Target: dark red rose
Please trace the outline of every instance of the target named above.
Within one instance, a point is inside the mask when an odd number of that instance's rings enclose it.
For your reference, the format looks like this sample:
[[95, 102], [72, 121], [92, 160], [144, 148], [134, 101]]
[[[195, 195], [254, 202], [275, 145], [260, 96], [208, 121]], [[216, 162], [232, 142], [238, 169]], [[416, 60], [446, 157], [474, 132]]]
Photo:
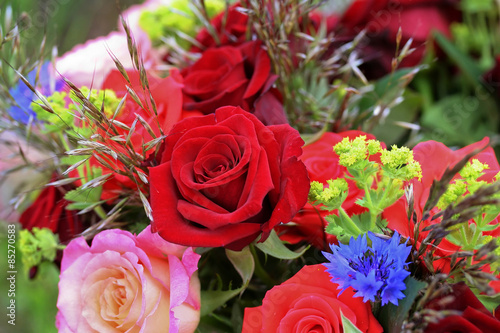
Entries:
[[[211, 20], [211, 24], [215, 31], [218, 38], [218, 42], [214, 40], [213, 36], [206, 28], [202, 29], [196, 37], [196, 39], [205, 49], [228, 45], [237, 46], [246, 41], [246, 36], [248, 24], [248, 15], [241, 12], [242, 7], [238, 2], [228, 8], [227, 13], [224, 11], [220, 13]], [[194, 52], [204, 51], [194, 45], [190, 51]]]
[[341, 294], [337, 289], [338, 285], [331, 282], [330, 277], [323, 265], [305, 266], [294, 276], [280, 285], [274, 287], [266, 293], [261, 306], [253, 308], [245, 308], [242, 333], [306, 332], [327, 332], [336, 333], [345, 332], [342, 323], [342, 315], [350, 321], [362, 332], [372, 333], [384, 331], [374, 316], [369, 302], [364, 302], [358, 297], [353, 297], [354, 291], [350, 287]]
[[[353, 130], [339, 133], [326, 132], [316, 141], [303, 147], [303, 152], [301, 159], [306, 166], [311, 181], [319, 181], [326, 185], [328, 179], [344, 178], [348, 175], [346, 167], [339, 165], [339, 157], [333, 150], [333, 146], [342, 141], [346, 136], [352, 140], [359, 136], [364, 135], [368, 140], [372, 139], [376, 139], [373, 135], [358, 131]], [[293, 224], [288, 225], [278, 226], [277, 229], [281, 239], [291, 243], [296, 243], [301, 240], [305, 240], [309, 243], [318, 248], [327, 250], [329, 244], [336, 242], [335, 236], [325, 233], [325, 228], [329, 223], [323, 218], [331, 213], [308, 204], [306, 204], [302, 210], [294, 217]], [[349, 215], [356, 215], [365, 212], [366, 208], [360, 206], [355, 202], [364, 195], [364, 190], [358, 188], [351, 179], [347, 179], [349, 187], [348, 195], [342, 206]]]
[[235, 250], [242, 249], [262, 233], [263, 241], [277, 224], [290, 222], [295, 214], [306, 202], [309, 189], [309, 181], [304, 164], [298, 160], [303, 143], [298, 132], [287, 125], [264, 126], [256, 117], [238, 107], [224, 107], [207, 116], [188, 118], [176, 124], [165, 140], [165, 149], [161, 156], [160, 165], [150, 168], [150, 197], [153, 214], [153, 229], [168, 241], [182, 245], [212, 247], [222, 246]]
[[281, 101], [281, 95], [272, 85], [278, 76], [271, 73], [271, 62], [266, 51], [262, 49], [260, 41], [251, 41], [236, 47], [228, 46], [206, 50], [198, 61], [191, 66], [183, 70], [184, 84], [183, 91], [185, 100], [182, 107], [187, 110], [198, 110], [206, 114], [211, 113], [217, 108], [223, 106], [239, 106], [245, 110], [253, 113], [266, 125], [282, 124], [287, 123]]
[[58, 234], [60, 242], [64, 243], [72, 239], [77, 235], [84, 231], [86, 227], [77, 214], [77, 211], [67, 210], [66, 208], [70, 202], [64, 199], [64, 195], [65, 191], [61, 188], [52, 186], [48, 186], [43, 189], [37, 198], [20, 216], [19, 221], [22, 225], [24, 229], [30, 230], [35, 227], [42, 228], [48, 228], [54, 233]]
[[453, 285], [450, 293], [439, 297], [432, 300], [426, 304], [425, 308], [437, 311], [455, 311], [458, 313], [447, 315], [441, 319], [428, 325], [425, 332], [439, 333], [452, 332], [474, 333], [489, 332], [500, 332], [500, 321], [491, 314], [463, 281]]
[[413, 39], [412, 47], [417, 49], [404, 59], [400, 67], [414, 66], [421, 62], [425, 49], [425, 44], [434, 30], [450, 37], [449, 24], [460, 19], [460, 13], [458, 9], [458, 1], [454, 0], [356, 0], [346, 11], [340, 20], [338, 28], [338, 39], [350, 39], [366, 28], [367, 37], [361, 48], [361, 56], [371, 65], [367, 70], [368, 76], [378, 77], [390, 72], [392, 68], [392, 61], [396, 53], [396, 37], [400, 26], [402, 33], [401, 48], [409, 39]]

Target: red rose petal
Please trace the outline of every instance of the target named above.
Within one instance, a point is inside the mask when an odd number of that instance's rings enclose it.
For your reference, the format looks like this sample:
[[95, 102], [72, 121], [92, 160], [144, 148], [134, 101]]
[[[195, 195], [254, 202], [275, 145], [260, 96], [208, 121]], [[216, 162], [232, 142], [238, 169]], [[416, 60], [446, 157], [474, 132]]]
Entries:
[[180, 198], [180, 194], [177, 190], [170, 169], [170, 163], [165, 163], [156, 167], [150, 168], [151, 190], [151, 202], [153, 218], [152, 222], [154, 231], [159, 233], [161, 237], [170, 242], [188, 246], [205, 246], [209, 247], [222, 246], [236, 242], [241, 239], [249, 237], [255, 238], [260, 231], [260, 225], [252, 223], [242, 223], [231, 225], [227, 225], [214, 231], [207, 228], [202, 228], [183, 218], [177, 207], [179, 203], [186, 202]]
[[[256, 54], [255, 63], [251, 65], [253, 65], [254, 71], [251, 77], [244, 95], [243, 98], [248, 98], [258, 93], [263, 87], [268, 78], [271, 71], [271, 62], [267, 53], [265, 50], [261, 49], [259, 42], [251, 42], [241, 47], [240, 49], [245, 56], [248, 53], [252, 54]], [[249, 53], [249, 47], [251, 50]]]

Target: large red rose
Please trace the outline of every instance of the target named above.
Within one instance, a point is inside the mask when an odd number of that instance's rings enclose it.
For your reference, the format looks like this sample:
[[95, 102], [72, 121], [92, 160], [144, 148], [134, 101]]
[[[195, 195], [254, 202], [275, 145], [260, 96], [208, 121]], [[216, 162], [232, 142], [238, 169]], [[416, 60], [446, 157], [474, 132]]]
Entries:
[[[364, 135], [368, 140], [372, 139], [376, 139], [373, 135], [358, 131], [353, 130], [338, 133], [326, 132], [316, 141], [308, 145], [304, 146], [301, 159], [306, 166], [311, 181], [319, 181], [326, 185], [326, 181], [330, 179], [344, 178], [348, 175], [346, 167], [339, 165], [339, 157], [333, 150], [333, 146], [342, 141], [346, 136], [352, 140], [359, 136]], [[293, 243], [304, 240], [316, 247], [322, 249], [327, 249], [329, 244], [336, 242], [335, 236], [325, 233], [325, 228], [328, 224], [323, 217], [332, 213], [320, 209], [307, 203], [302, 210], [294, 217], [293, 224], [289, 225], [278, 226], [277, 229], [280, 235], [281, 239]], [[356, 201], [364, 195], [364, 191], [358, 188], [352, 179], [346, 179], [349, 186], [348, 196], [342, 206], [349, 215], [356, 215], [365, 212], [366, 208], [357, 205]]]
[[464, 282], [461, 282], [453, 285], [450, 293], [431, 300], [424, 308], [436, 311], [444, 311], [449, 313], [437, 321], [431, 322], [427, 327], [425, 332], [432, 333], [458, 332], [469, 333], [494, 332], [500, 332], [500, 320], [494, 317], [479, 300]]
[[153, 228], [165, 239], [171, 242], [184, 245], [214, 247], [223, 246], [237, 251], [247, 245], [261, 233], [264, 240], [277, 224], [289, 222], [297, 211], [306, 203], [309, 189], [309, 181], [304, 164], [298, 160], [303, 142], [298, 132], [287, 125], [264, 126], [256, 117], [238, 107], [224, 107], [207, 116], [188, 118], [176, 124], [165, 140], [165, 149], [161, 156], [160, 165], [150, 168], [150, 197], [153, 214]]
[[413, 39], [412, 46], [417, 49], [404, 59], [401, 66], [416, 66], [421, 60], [425, 50], [425, 44], [433, 31], [438, 31], [446, 36], [450, 36], [449, 25], [460, 18], [460, 14], [458, 10], [458, 1], [454, 0], [355, 0], [342, 16], [339, 23], [339, 39], [352, 38], [366, 28], [367, 36], [366, 42], [362, 46], [362, 57], [373, 65], [368, 68], [368, 74], [375, 76], [380, 76], [390, 72], [392, 67], [392, 61], [396, 53], [396, 35], [401, 27], [402, 37], [400, 49], [409, 39]]
[[185, 100], [182, 107], [187, 110], [199, 110], [205, 114], [212, 113], [216, 108], [224, 106], [239, 106], [245, 110], [253, 113], [266, 125], [282, 124], [287, 123], [279, 92], [272, 85], [278, 76], [271, 73], [271, 62], [267, 53], [261, 46], [261, 41], [251, 41], [236, 47], [230, 46], [209, 49], [204, 52], [199, 60], [191, 66], [183, 70], [184, 84], [183, 91]]
[[262, 306], [245, 309], [242, 333], [263, 333], [314, 332], [345, 332], [342, 323], [342, 315], [352, 322], [361, 332], [383, 332], [382, 328], [372, 313], [370, 302], [364, 303], [360, 297], [353, 298], [354, 292], [350, 287], [340, 295], [336, 285], [330, 281], [330, 277], [323, 265], [304, 266], [295, 276], [268, 291], [262, 302]]
[[20, 216], [19, 221], [24, 229], [30, 230], [35, 227], [42, 228], [48, 228], [53, 232], [58, 234], [59, 240], [63, 243], [72, 239], [78, 234], [84, 231], [86, 226], [84, 225], [76, 211], [66, 209], [69, 203], [64, 197], [65, 191], [61, 188], [52, 186], [48, 186], [43, 189], [37, 198]]

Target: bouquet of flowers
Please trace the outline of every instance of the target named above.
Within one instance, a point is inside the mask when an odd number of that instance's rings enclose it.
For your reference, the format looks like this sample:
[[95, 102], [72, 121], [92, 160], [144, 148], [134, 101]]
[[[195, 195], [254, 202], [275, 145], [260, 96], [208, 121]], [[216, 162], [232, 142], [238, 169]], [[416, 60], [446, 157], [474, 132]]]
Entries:
[[23, 51], [24, 35], [30, 27], [26, 14], [14, 22], [11, 10], [4, 11], [1, 33], [2, 72], [0, 130], [2, 155], [1, 212], [9, 254], [6, 268], [11, 289], [7, 305], [7, 325], [17, 325], [15, 276], [22, 273], [34, 284], [48, 278], [46, 267], [57, 268], [57, 299], [37, 299], [55, 308], [54, 325], [62, 332], [500, 332], [500, 167], [494, 149], [498, 139], [498, 68], [495, 59], [500, 43], [494, 31], [500, 26], [497, 6], [494, 1], [360, 0], [348, 1], [248, 0], [149, 0], [123, 11], [115, 32], [77, 46], [61, 56], [48, 50], [45, 39], [35, 57]]

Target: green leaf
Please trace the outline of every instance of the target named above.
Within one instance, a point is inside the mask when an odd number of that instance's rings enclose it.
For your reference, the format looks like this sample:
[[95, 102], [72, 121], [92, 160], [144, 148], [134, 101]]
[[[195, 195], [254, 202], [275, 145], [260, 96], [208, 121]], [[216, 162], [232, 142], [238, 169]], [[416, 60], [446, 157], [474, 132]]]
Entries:
[[[339, 241], [343, 242], [347, 241], [348, 242], [351, 237], [356, 237], [367, 232], [371, 230], [371, 221], [369, 211], [364, 213], [350, 216], [351, 222], [342, 214], [339, 216], [333, 214], [325, 217], [325, 220], [329, 223], [325, 230], [327, 234], [328, 233], [339, 237]], [[359, 228], [360, 232], [353, 227], [352, 222]]]
[[215, 290], [201, 291], [201, 307], [200, 314], [202, 317], [211, 313], [220, 306], [224, 305], [227, 301], [236, 296], [245, 289], [245, 285], [241, 287], [236, 289], [230, 289], [225, 291], [221, 290]]
[[241, 277], [243, 282], [243, 286], [248, 286], [248, 284], [253, 275], [255, 268], [255, 264], [253, 256], [248, 245], [240, 251], [233, 251], [226, 249], [226, 254], [228, 258], [233, 265], [235, 269]]
[[384, 121], [376, 125], [371, 132], [376, 138], [382, 142], [399, 142], [409, 130], [409, 127], [417, 118], [422, 105], [422, 97], [416, 93], [406, 90], [403, 95], [404, 99], [401, 103], [391, 108], [391, 111]]
[[243, 315], [243, 311], [238, 303], [234, 302], [231, 314], [231, 322], [233, 329], [233, 333], [238, 333], [242, 332]]
[[500, 293], [497, 294], [493, 296], [481, 295], [476, 295], [478, 298], [489, 311], [492, 312], [499, 306], [500, 306]]
[[418, 292], [427, 286], [427, 283], [417, 280], [410, 276], [405, 279], [406, 288], [403, 292], [406, 296], [398, 301], [398, 306], [391, 303], [387, 304], [381, 308], [380, 314], [378, 320], [383, 327], [385, 332], [390, 333], [397, 333], [401, 332], [401, 328], [405, 319], [406, 319], [413, 303], [418, 294]]
[[435, 39], [437, 43], [448, 56], [449, 58], [453, 60], [456, 64], [473, 84], [479, 84], [482, 77], [482, 72], [480, 68], [475, 61], [461, 51], [449, 40], [442, 34], [436, 31], [434, 34]]
[[476, 13], [494, 10], [498, 9], [497, 8], [493, 0], [462, 0], [460, 4], [461, 7], [463, 11], [470, 13]]
[[463, 146], [481, 140], [484, 136], [493, 135], [498, 119], [496, 111], [495, 101], [490, 97], [476, 98], [457, 94], [445, 97], [425, 108], [421, 120], [424, 135], [423, 140], [434, 140], [439, 141], [449, 146], [454, 145]]
[[375, 105], [391, 105], [395, 99], [397, 99], [403, 92], [413, 76], [419, 69], [414, 68], [403, 68], [387, 75], [373, 83], [373, 91], [363, 94], [359, 101], [358, 106], [361, 111], [372, 110]]
[[64, 197], [67, 201], [78, 203], [84, 203], [88, 205], [99, 201], [101, 196], [102, 191], [102, 187], [95, 188], [88, 188], [83, 190], [79, 188], [67, 192]]
[[[91, 202], [74, 202], [67, 205], [66, 210], [77, 210], [81, 211], [86, 210], [91, 210], [98, 206], [98, 205], [102, 204], [106, 202], [105, 200], [101, 200], [103, 201]], [[80, 214], [83, 214], [85, 212], [80, 212]]]
[[67, 155], [60, 158], [61, 165], [72, 165], [77, 163], [83, 160], [88, 158], [88, 156], [71, 155]]
[[391, 73], [378, 80], [374, 84], [374, 92], [379, 98], [383, 97], [389, 101], [393, 100], [395, 97], [399, 95], [402, 90], [407, 84], [409, 79], [408, 75], [411, 75], [412, 72], [415, 72], [415, 68], [405, 68], [399, 69], [393, 73]]
[[296, 252], [292, 251], [285, 246], [279, 238], [275, 231], [273, 229], [268, 238], [264, 242], [260, 243], [256, 243], [255, 246], [265, 253], [276, 258], [281, 259], [295, 259], [301, 257], [305, 253], [309, 246], [305, 247], [302, 251]]
[[209, 315], [205, 316], [202, 316], [195, 332], [196, 333], [216, 332], [221, 333], [233, 333], [233, 326], [225, 320], [220, 316]]
[[362, 333], [362, 331], [357, 328], [350, 320], [343, 315], [342, 310], [341, 313], [341, 318], [342, 322], [343, 330], [344, 333]]

